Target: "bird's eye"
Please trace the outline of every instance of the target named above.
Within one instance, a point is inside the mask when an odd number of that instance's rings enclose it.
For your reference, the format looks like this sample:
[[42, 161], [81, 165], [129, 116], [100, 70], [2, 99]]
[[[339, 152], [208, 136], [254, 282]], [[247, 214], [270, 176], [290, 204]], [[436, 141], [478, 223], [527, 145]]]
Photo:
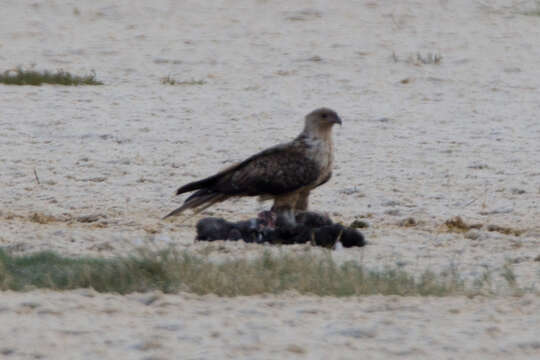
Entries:
[[327, 114], [322, 114], [322, 118], [327, 118]]

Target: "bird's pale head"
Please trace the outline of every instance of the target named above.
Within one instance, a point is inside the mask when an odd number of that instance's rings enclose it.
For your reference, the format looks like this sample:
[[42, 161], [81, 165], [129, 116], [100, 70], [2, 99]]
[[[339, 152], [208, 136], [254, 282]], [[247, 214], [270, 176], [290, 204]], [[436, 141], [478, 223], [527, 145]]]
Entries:
[[333, 125], [338, 124], [342, 125], [342, 121], [336, 112], [328, 108], [320, 108], [311, 112], [305, 116], [305, 125], [306, 129], [310, 130], [323, 131], [327, 131], [331, 129]]

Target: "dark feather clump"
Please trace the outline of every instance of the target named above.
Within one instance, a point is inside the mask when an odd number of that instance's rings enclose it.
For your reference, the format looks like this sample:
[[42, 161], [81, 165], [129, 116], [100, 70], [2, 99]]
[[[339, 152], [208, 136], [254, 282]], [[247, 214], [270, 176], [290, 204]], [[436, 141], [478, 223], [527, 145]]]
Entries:
[[355, 229], [336, 224], [328, 217], [318, 213], [305, 211], [296, 215], [296, 224], [292, 225], [278, 217], [274, 225], [269, 223], [268, 219], [259, 218], [233, 223], [221, 218], [211, 217], [201, 219], [196, 225], [197, 233], [196, 240], [206, 241], [223, 240], [229, 240], [233, 241], [242, 240], [249, 243], [292, 244], [310, 243], [317, 246], [328, 247], [334, 247], [338, 239], [344, 247], [360, 247], [366, 244], [363, 235]]

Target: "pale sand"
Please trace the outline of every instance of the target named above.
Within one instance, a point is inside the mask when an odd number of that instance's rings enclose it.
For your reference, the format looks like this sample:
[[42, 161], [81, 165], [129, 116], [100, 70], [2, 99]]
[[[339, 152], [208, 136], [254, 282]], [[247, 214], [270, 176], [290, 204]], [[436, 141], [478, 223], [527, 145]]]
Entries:
[[[52, 70], [60, 68], [80, 75], [94, 69], [106, 86], [70, 88], [53, 86], [20, 87], [0, 85], [0, 245], [20, 254], [49, 248], [68, 255], [124, 253], [140, 243], [173, 244], [206, 255], [206, 244], [193, 244], [195, 217], [183, 224], [158, 220], [184, 199], [171, 196], [178, 185], [210, 174], [223, 166], [298, 134], [304, 114], [324, 104], [337, 110], [345, 124], [336, 130], [336, 168], [332, 180], [313, 194], [312, 209], [327, 211], [335, 220], [347, 223], [364, 216], [371, 226], [365, 232], [369, 246], [332, 253], [336, 261], [359, 260], [368, 267], [398, 265], [409, 271], [455, 267], [470, 280], [488, 269], [498, 273], [505, 263], [511, 263], [521, 286], [538, 288], [540, 244], [540, 76], [539, 17], [520, 14], [533, 5], [516, 1], [430, 1], [339, 3], [314, 2], [238, 1], [212, 6], [194, 2], [90, 1], [2, 1], [0, 28], [0, 71], [20, 65]], [[278, 357], [291, 343], [298, 344], [313, 358], [370, 352], [372, 357], [387, 357], [383, 348], [413, 358], [522, 357], [540, 353], [539, 343], [527, 343], [540, 328], [528, 309], [538, 308], [538, 297], [530, 297], [526, 308], [519, 299], [503, 297], [491, 300], [394, 298], [314, 299], [287, 296], [283, 311], [259, 310], [263, 316], [245, 314], [245, 324], [235, 324], [247, 334], [238, 344], [223, 324], [229, 317], [225, 307], [240, 308], [246, 302], [254, 309], [262, 298], [188, 300], [185, 312], [210, 311], [214, 314], [188, 326], [192, 343], [179, 341], [175, 332], [159, 341], [167, 359], [175, 351], [197, 359], [243, 351], [238, 357]], [[25, 294], [2, 293], [9, 309], [0, 313], [1, 323], [20, 327], [17, 333], [2, 325], [15, 352], [24, 358], [30, 345], [49, 358], [142, 357], [132, 347], [156, 331], [154, 325], [178, 319], [165, 309], [163, 315], [126, 298], [104, 294], [89, 298], [71, 293], [34, 292]], [[206, 212], [233, 220], [248, 218], [269, 206], [250, 199], [220, 204]], [[210, 252], [215, 258], [256, 256], [266, 248], [258, 245], [220, 242]], [[483, 229], [464, 234], [445, 232], [443, 222], [459, 214], [466, 222], [484, 224]], [[366, 315], [360, 329], [375, 328], [376, 336], [330, 337], [329, 332], [356, 327], [348, 322]], [[26, 301], [61, 307], [63, 315], [39, 314], [39, 307], [19, 317], [18, 303]], [[90, 337], [46, 331], [63, 318], [72, 331], [92, 325]], [[443, 59], [439, 65], [414, 65], [406, 59], [417, 54], [440, 53]], [[105, 303], [111, 299], [119, 311], [94, 323], [95, 303]], [[178, 80], [205, 80], [205, 85], [165, 86], [159, 79], [170, 74]], [[485, 230], [491, 223], [524, 231], [520, 237]], [[373, 314], [363, 310], [394, 301], [405, 306]], [[326, 311], [307, 315], [296, 312], [305, 301]], [[250, 337], [261, 321], [273, 336]], [[102, 216], [97, 222], [82, 223], [70, 219], [95, 214]], [[420, 224], [415, 227], [399, 227], [400, 220], [413, 216]], [[51, 216], [45, 225], [29, 220], [34, 213]], [[221, 335], [214, 339], [204, 328], [206, 318]], [[61, 305], [64, 297], [75, 304], [69, 312]], [[84, 354], [92, 348], [105, 351], [105, 355]], [[282, 251], [303, 252], [306, 247], [295, 246]], [[166, 301], [183, 303], [186, 294]], [[409, 306], [419, 308], [421, 312], [406, 312]], [[286, 319], [300, 323], [296, 330]], [[352, 347], [333, 345], [350, 341]], [[35, 183], [34, 168], [42, 184]], [[460, 314], [447, 314], [454, 307]]]
[[211, 296], [199, 297], [187, 294], [169, 295], [159, 294], [103, 295], [87, 290], [66, 292], [33, 291], [25, 294], [8, 292], [2, 294], [0, 338], [2, 342], [0, 352], [13, 351], [9, 358], [96, 359], [271, 359], [298, 358], [323, 359], [380, 359], [397, 358], [426, 359], [515, 359], [534, 358], [540, 349], [540, 340], [534, 330], [540, 321], [540, 300], [532, 295], [514, 299], [456, 298], [431, 298], [376, 296], [343, 299], [312, 297], [287, 294], [281, 296], [222, 298]]

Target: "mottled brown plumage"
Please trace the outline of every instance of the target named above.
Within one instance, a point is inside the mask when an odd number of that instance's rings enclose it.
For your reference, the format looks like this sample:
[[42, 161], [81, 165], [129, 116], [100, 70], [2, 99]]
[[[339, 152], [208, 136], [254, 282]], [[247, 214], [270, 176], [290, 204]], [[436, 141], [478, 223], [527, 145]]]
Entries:
[[308, 200], [309, 194], [312, 189], [325, 183], [330, 179], [333, 161], [333, 144], [331, 134], [331, 127], [337, 123], [341, 124], [341, 120], [335, 111], [325, 108], [320, 108], [305, 116], [305, 127], [298, 137], [290, 142], [274, 146], [258, 153], [207, 178], [184, 185], [177, 190], [176, 195], [196, 191], [187, 198], [182, 206], [168, 214], [165, 218], [179, 214], [188, 208], [199, 212], [214, 204], [236, 196], [259, 196], [261, 200], [274, 199], [273, 210], [279, 213], [286, 213], [288, 218], [294, 218], [293, 210], [306, 210], [308, 206]]

